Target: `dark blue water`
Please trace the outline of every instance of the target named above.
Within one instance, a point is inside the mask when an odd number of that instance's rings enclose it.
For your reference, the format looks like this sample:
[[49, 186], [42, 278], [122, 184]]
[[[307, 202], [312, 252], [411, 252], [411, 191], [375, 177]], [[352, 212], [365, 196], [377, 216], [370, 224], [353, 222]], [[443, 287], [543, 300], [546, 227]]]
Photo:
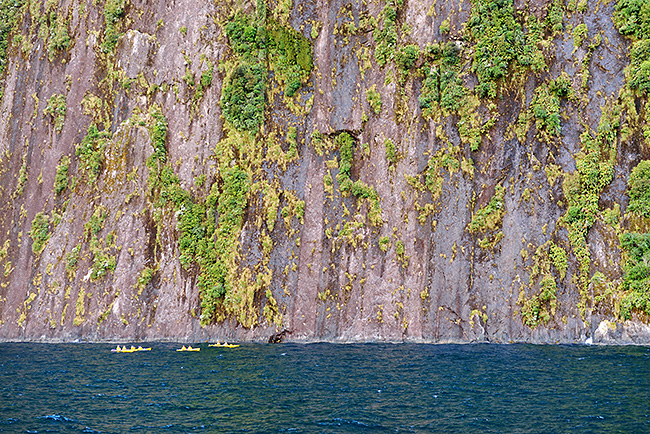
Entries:
[[0, 432], [33, 433], [127, 433], [223, 433], [238, 432], [261, 433], [578, 433], [650, 433], [650, 347], [610, 347], [503, 345], [337, 345], [329, 344], [297, 345], [243, 345], [235, 350], [203, 347], [200, 353], [176, 353], [174, 344], [152, 344], [152, 352], [113, 354], [107, 344], [0, 344]]

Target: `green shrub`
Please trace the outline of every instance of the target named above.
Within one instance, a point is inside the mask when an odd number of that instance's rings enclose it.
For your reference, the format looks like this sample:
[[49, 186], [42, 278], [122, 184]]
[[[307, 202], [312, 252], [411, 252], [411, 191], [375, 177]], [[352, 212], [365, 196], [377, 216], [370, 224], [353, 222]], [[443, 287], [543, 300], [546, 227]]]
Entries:
[[69, 166], [71, 161], [69, 156], [64, 156], [57, 167], [56, 176], [55, 174], [54, 190], [55, 194], [59, 195], [65, 191], [68, 187], [69, 183]]
[[371, 108], [375, 114], [380, 114], [382, 106], [382, 101], [381, 94], [376, 91], [376, 85], [373, 85], [372, 87], [366, 90], [366, 98]]
[[125, 12], [126, 0], [106, 0], [104, 8], [104, 21], [105, 25], [104, 38], [102, 45], [102, 50], [106, 53], [112, 53], [117, 44], [118, 41], [121, 34], [118, 30], [118, 25]]
[[629, 195], [630, 201], [628, 207], [628, 211], [640, 216], [648, 218], [650, 217], [650, 160], [642, 160], [632, 171], [628, 183]]
[[266, 79], [266, 70], [258, 63], [244, 63], [239, 64], [229, 76], [224, 88], [221, 100], [221, 105], [225, 119], [233, 125], [236, 129], [248, 131], [256, 134], [264, 120], [264, 116]]
[[114, 271], [116, 267], [116, 257], [107, 253], [107, 249], [103, 247], [102, 242], [95, 236], [93, 236], [90, 241], [90, 250], [93, 256], [90, 276], [91, 280], [99, 280], [109, 273]]
[[29, 235], [32, 240], [32, 251], [38, 255], [43, 251], [50, 237], [49, 231], [50, 227], [49, 215], [39, 211], [35, 216], [32, 222]]
[[644, 39], [634, 43], [630, 50], [630, 64], [628, 67], [628, 83], [631, 88], [645, 94], [650, 93], [650, 39]]
[[496, 230], [500, 228], [505, 211], [504, 204], [505, 188], [498, 184], [495, 188], [495, 192], [487, 205], [476, 212], [473, 216], [469, 226], [469, 231], [473, 233]]
[[512, 0], [472, 0], [471, 14], [467, 24], [470, 35], [476, 44], [473, 58], [472, 71], [476, 73], [479, 82], [476, 88], [478, 95], [482, 97], [494, 98], [497, 93], [496, 85], [498, 80], [505, 76], [512, 61], [516, 59], [525, 41], [524, 34], [520, 24], [515, 20]]
[[20, 16], [19, 12], [25, 0], [0, 0], [0, 76], [2, 76], [6, 65], [7, 55], [7, 51], [10, 40], [10, 35]]
[[456, 111], [460, 108], [467, 91], [458, 73], [461, 53], [455, 43], [450, 42], [442, 46], [435, 44], [429, 44], [425, 49], [425, 57], [430, 64], [425, 66], [422, 70], [424, 77], [418, 102], [425, 118], [430, 117], [439, 106], [448, 111]]
[[574, 47], [580, 47], [581, 45], [588, 33], [588, 29], [586, 25], [587, 24], [582, 23], [574, 27], [573, 31]]
[[150, 128], [151, 143], [154, 150], [152, 157], [156, 160], [164, 164], [167, 160], [166, 140], [168, 127], [168, 123], [161, 110], [157, 105], [153, 105], [150, 109], [150, 115], [153, 119], [153, 123]]
[[388, 236], [384, 236], [379, 238], [379, 248], [384, 252], [386, 252], [388, 250], [390, 243], [390, 239]]
[[399, 67], [405, 72], [414, 67], [419, 58], [420, 52], [419, 46], [415, 44], [403, 46], [398, 52], [396, 58], [396, 62]]
[[634, 38], [638, 40], [645, 39], [650, 37], [650, 2], [647, 0], [619, 0], [616, 4], [614, 13], [612, 19], [621, 34]]
[[141, 291], [150, 283], [153, 278], [155, 274], [155, 269], [149, 267], [145, 267], [139, 275], [137, 280], [136, 287]]
[[547, 133], [552, 136], [559, 136], [561, 132], [559, 108], [560, 110], [560, 99], [550, 90], [548, 85], [543, 85], [536, 88], [534, 96], [531, 105], [533, 116], [535, 117], [537, 129]]
[[44, 115], [50, 115], [54, 123], [56, 133], [60, 133], [63, 127], [65, 122], [65, 118], [67, 110], [66, 99], [65, 95], [59, 94], [53, 94], [47, 101], [47, 105], [43, 112]]
[[397, 155], [395, 145], [390, 139], [386, 139], [385, 141], [385, 145], [386, 159], [389, 164], [390, 165], [394, 165], [397, 161]]
[[213, 78], [214, 65], [208, 60], [208, 69], [202, 72], [201, 78], [195, 90], [192, 100], [193, 100], [193, 104], [197, 104], [203, 97], [207, 88], [211, 85]]
[[554, 0], [549, 7], [545, 22], [547, 28], [554, 34], [559, 33], [563, 31], [564, 2], [563, 0]]
[[81, 246], [77, 244], [66, 256], [66, 273], [69, 277], [73, 276], [77, 268], [80, 254]]
[[310, 77], [313, 66], [312, 51], [311, 42], [299, 32], [290, 27], [282, 26], [277, 23], [271, 23], [268, 29], [268, 46], [269, 60], [279, 82], [285, 84], [285, 95], [291, 98], [305, 81]]
[[443, 20], [440, 25], [439, 28], [440, 33], [444, 35], [444, 34], [448, 34], [450, 31], [450, 22], [448, 18], [444, 20]]
[[61, 19], [57, 19], [50, 25], [50, 33], [47, 46], [48, 57], [51, 62], [58, 53], [68, 50], [72, 42], [67, 29], [67, 22], [63, 22]]
[[94, 211], [88, 222], [84, 224], [84, 232], [86, 236], [93, 236], [99, 233], [103, 229], [103, 225], [108, 215], [106, 209], [102, 206], [97, 206]]
[[626, 252], [627, 258], [623, 267], [624, 272], [623, 283], [623, 288], [628, 292], [621, 301], [621, 317], [629, 320], [632, 310], [640, 310], [650, 316], [650, 234], [630, 233], [626, 233], [620, 236], [621, 247]]
[[267, 32], [265, 27], [259, 24], [249, 16], [241, 12], [237, 12], [234, 16], [225, 26], [225, 32], [228, 38], [230, 47], [238, 54], [243, 55], [253, 55], [258, 50], [266, 48]]
[[111, 134], [105, 131], [99, 131], [95, 124], [90, 124], [87, 135], [76, 148], [75, 153], [80, 158], [80, 167], [86, 175], [90, 183], [94, 183], [97, 179], [102, 169], [102, 165], [104, 160], [104, 154], [108, 141], [111, 137]]

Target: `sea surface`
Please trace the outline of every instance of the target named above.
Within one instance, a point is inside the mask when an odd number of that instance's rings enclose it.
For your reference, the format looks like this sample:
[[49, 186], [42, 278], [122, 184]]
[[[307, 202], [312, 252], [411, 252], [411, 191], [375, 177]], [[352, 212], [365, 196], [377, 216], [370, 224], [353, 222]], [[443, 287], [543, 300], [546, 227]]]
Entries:
[[152, 352], [112, 353], [109, 344], [58, 344], [0, 343], [0, 432], [23, 433], [433, 433], [650, 433], [650, 347], [495, 345], [350, 344], [283, 344], [277, 345], [245, 344], [233, 349], [211, 348], [202, 343], [200, 352], [175, 352], [181, 344], [151, 343]]

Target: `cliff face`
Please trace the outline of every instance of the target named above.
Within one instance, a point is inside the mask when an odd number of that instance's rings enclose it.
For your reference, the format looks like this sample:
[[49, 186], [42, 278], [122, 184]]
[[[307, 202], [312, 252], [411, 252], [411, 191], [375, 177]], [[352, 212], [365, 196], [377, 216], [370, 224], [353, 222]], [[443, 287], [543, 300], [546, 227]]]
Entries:
[[285, 328], [290, 340], [467, 342], [472, 341], [575, 342], [589, 338], [604, 342], [649, 342], [644, 271], [646, 221], [644, 160], [650, 152], [646, 122], [645, 26], [640, 9], [645, 3], [479, 0], [468, 2], [259, 0], [255, 2], [26, 0], [17, 7], [2, 5], [8, 26], [0, 125], [0, 248], [0, 338], [12, 340], [220, 339], [263, 340]]

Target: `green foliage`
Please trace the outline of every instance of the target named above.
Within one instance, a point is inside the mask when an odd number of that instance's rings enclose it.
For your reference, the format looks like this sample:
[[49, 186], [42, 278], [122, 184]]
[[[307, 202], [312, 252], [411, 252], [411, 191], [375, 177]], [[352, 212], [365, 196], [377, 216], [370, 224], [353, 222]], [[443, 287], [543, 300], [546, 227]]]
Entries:
[[559, 33], [563, 31], [564, 2], [563, 0], [554, 0], [552, 4], [550, 5], [545, 22], [546, 27], [553, 33], [555, 34]]
[[337, 179], [341, 192], [345, 195], [351, 189], [352, 183], [351, 179], [350, 179], [354, 156], [354, 140], [347, 132], [343, 132], [336, 137], [334, 141], [334, 146], [340, 150], [339, 173]]
[[386, 139], [385, 141], [385, 145], [386, 159], [389, 164], [390, 165], [394, 165], [397, 161], [397, 155], [395, 145], [390, 139]]
[[399, 67], [404, 73], [408, 73], [409, 70], [414, 67], [420, 55], [420, 47], [416, 44], [412, 44], [402, 47], [397, 53], [396, 58], [396, 62]]
[[525, 42], [524, 34], [520, 24], [515, 20], [512, 0], [472, 0], [471, 14], [467, 24], [470, 35], [476, 44], [473, 58], [472, 71], [476, 73], [479, 82], [476, 88], [477, 94], [482, 97], [494, 98], [497, 93], [497, 81], [506, 75], [511, 62], [515, 60]]
[[556, 93], [552, 92], [550, 86], [544, 84], [536, 88], [531, 105], [531, 109], [536, 122], [537, 129], [546, 135], [559, 137], [561, 132], [559, 108], [560, 110], [560, 99]]
[[256, 54], [257, 51], [265, 48], [267, 41], [267, 32], [265, 26], [259, 23], [248, 15], [238, 11], [234, 16], [225, 26], [225, 32], [228, 38], [230, 46], [237, 54], [247, 56]]
[[248, 63], [244, 62], [237, 66], [228, 78], [224, 88], [221, 100], [221, 105], [225, 119], [233, 125], [236, 129], [250, 132], [256, 134], [264, 120], [264, 109], [266, 101], [265, 91], [266, 85], [266, 71], [260, 63]]
[[203, 97], [207, 88], [211, 85], [213, 78], [214, 65], [208, 60], [208, 69], [202, 72], [201, 78], [196, 88], [192, 99], [195, 106]]
[[50, 237], [50, 221], [49, 215], [42, 212], [37, 213], [32, 221], [31, 227], [29, 235], [32, 240], [32, 251], [38, 255], [43, 251]]
[[271, 23], [268, 29], [268, 50], [270, 63], [272, 68], [276, 74], [276, 79], [285, 84], [285, 96], [292, 97], [300, 87], [310, 77], [313, 66], [311, 42], [299, 32], [290, 27], [282, 26], [277, 23]]
[[546, 69], [546, 64], [544, 56], [540, 46], [543, 41], [543, 31], [542, 24], [533, 14], [527, 18], [526, 24], [527, 26], [527, 32], [525, 37], [526, 43], [522, 50], [522, 52], [519, 56], [519, 63], [524, 66], [529, 67], [533, 72], [537, 73]]
[[474, 233], [498, 230], [501, 226], [502, 220], [505, 213], [504, 202], [505, 192], [505, 188], [498, 184], [495, 188], [495, 192], [488, 204], [484, 207], [479, 209], [473, 216], [469, 226], [469, 232]]
[[450, 23], [449, 19], [446, 19], [442, 21], [439, 27], [439, 30], [441, 34], [448, 34], [450, 31]]
[[384, 252], [386, 252], [388, 250], [390, 243], [390, 239], [388, 236], [384, 236], [379, 238], [379, 248]]
[[586, 25], [587, 24], [582, 23], [574, 27], [573, 32], [574, 47], [579, 48], [584, 40], [588, 33], [588, 29]]
[[[542, 323], [547, 324], [555, 313], [557, 305], [557, 298], [556, 293], [557, 289], [555, 280], [552, 275], [545, 275], [540, 282], [540, 286], [541, 292], [532, 296], [531, 298], [524, 300], [520, 298], [522, 306], [521, 313], [524, 324], [532, 328], [536, 327]], [[547, 303], [550, 308], [550, 313], [547, 307]]]
[[189, 66], [186, 66], [186, 72], [184, 76], [182, 78], [186, 85], [191, 88], [195, 85], [195, 79], [191, 69]]
[[102, 49], [104, 53], [112, 53], [116, 46], [121, 34], [118, 29], [121, 18], [124, 16], [126, 4], [126, 0], [106, 0], [104, 8], [104, 21], [105, 25], [104, 38], [102, 45]]
[[467, 92], [462, 80], [459, 75], [461, 51], [453, 41], [442, 46], [438, 44], [429, 44], [425, 50], [425, 57], [429, 63], [422, 68], [424, 78], [418, 102], [425, 118], [430, 116], [440, 107], [447, 111], [457, 111], [460, 107], [463, 99]]
[[457, 157], [459, 153], [459, 148], [450, 145], [437, 151], [428, 161], [428, 166], [425, 173], [425, 187], [431, 192], [432, 198], [432, 202], [438, 200], [442, 192], [442, 188], [444, 179], [442, 171], [445, 170], [451, 174], [459, 169], [461, 165], [461, 163]]
[[381, 18], [383, 17], [382, 26], [374, 30], [374, 38], [376, 42], [374, 57], [378, 65], [383, 68], [387, 63], [395, 58], [395, 52], [398, 40], [397, 23], [396, 24], [398, 10], [402, 3], [401, 1], [388, 0], [382, 11]]
[[285, 97], [292, 97], [309, 78], [313, 67], [311, 42], [299, 32], [290, 27], [281, 25], [276, 22], [266, 22], [266, 12], [254, 18], [238, 11], [224, 27], [230, 46], [239, 58], [234, 69], [228, 76], [222, 93], [221, 104], [225, 119], [240, 131], [247, 131], [256, 134], [264, 120], [264, 109], [266, 101], [266, 80], [269, 73], [264, 66], [267, 60], [276, 80], [285, 86]]
[[566, 251], [562, 247], [555, 244], [551, 242], [549, 253], [553, 264], [557, 270], [560, 276], [561, 281], [565, 278], [568, 267], [568, 260]]
[[21, 195], [24, 191], [25, 184], [27, 183], [28, 177], [28, 170], [26, 158], [26, 153], [23, 157], [23, 161], [22, 165], [20, 169], [17, 183], [16, 188], [13, 194], [13, 198], [15, 199]]
[[81, 246], [77, 244], [66, 256], [66, 263], [65, 265], [66, 269], [66, 273], [69, 278], [73, 276], [77, 268], [80, 254]]
[[106, 276], [109, 272], [113, 272], [116, 267], [116, 257], [107, 252], [108, 248], [103, 247], [103, 242], [95, 236], [92, 236], [89, 245], [90, 250], [93, 256], [90, 276], [91, 280], [98, 280]]
[[579, 282], [578, 286], [581, 296], [579, 307], [581, 315], [585, 314], [588, 294], [589, 274], [591, 262], [589, 249], [586, 242], [588, 231], [593, 225], [599, 213], [599, 197], [602, 190], [612, 182], [614, 174], [614, 165], [616, 161], [617, 131], [620, 124], [620, 107], [604, 109], [595, 138], [587, 131], [580, 136], [581, 142], [581, 151], [575, 156], [576, 164], [576, 172], [565, 176], [563, 188], [568, 205], [568, 209], [562, 220], [568, 231], [568, 236], [574, 253], [578, 261], [579, 271]]
[[621, 247], [626, 253], [627, 258], [623, 267], [625, 273], [623, 279], [623, 287], [627, 292], [621, 301], [621, 310], [620, 314], [623, 319], [629, 319], [633, 310], [643, 311], [646, 315], [650, 315], [650, 234], [630, 233], [626, 233], [620, 236]]
[[20, 16], [19, 12], [25, 0], [0, 0], [0, 77], [3, 74], [6, 66], [7, 52], [10, 40], [10, 35]]
[[54, 57], [60, 52], [67, 51], [72, 42], [68, 30], [68, 26], [67, 22], [64, 22], [61, 16], [58, 16], [53, 12], [50, 27], [50, 32], [47, 44], [48, 59], [53, 62]]
[[104, 131], [100, 132], [97, 128], [95, 124], [91, 124], [88, 129], [87, 135], [76, 148], [75, 153], [80, 159], [79, 165], [86, 175], [91, 184], [96, 181], [102, 169], [102, 165], [104, 160], [104, 154], [107, 144], [111, 137], [110, 133]]
[[640, 216], [648, 218], [650, 217], [650, 160], [642, 160], [632, 171], [628, 182], [629, 196], [630, 200], [628, 208], [628, 211]]
[[154, 276], [156, 271], [155, 269], [147, 266], [142, 271], [139, 275], [137, 280], [136, 287], [141, 291], [150, 283]]
[[[236, 244], [243, 222], [244, 211], [247, 205], [247, 195], [250, 188], [250, 180], [247, 173], [236, 166], [231, 168], [222, 169], [221, 174], [224, 185], [217, 202], [217, 210], [219, 217], [216, 229], [215, 238], [203, 238], [203, 243], [199, 243], [198, 249], [206, 249], [195, 252], [194, 256], [202, 267], [202, 272], [198, 280], [198, 285], [202, 300], [201, 304], [202, 308], [201, 319], [202, 324], [207, 324], [214, 320], [217, 308], [223, 301], [223, 297], [228, 293], [230, 284], [227, 280], [227, 263], [224, 259], [230, 256], [232, 251]], [[210, 221], [206, 221], [208, 229], [215, 224]], [[207, 234], [212, 235], [209, 230]]]
[[108, 215], [106, 209], [102, 206], [97, 206], [94, 211], [93, 214], [88, 222], [84, 224], [84, 232], [86, 236], [93, 236], [99, 233], [103, 229], [103, 225]]
[[69, 156], [64, 156], [57, 167], [54, 184], [54, 191], [56, 195], [60, 195], [62, 193], [68, 188], [69, 184], [69, 166], [71, 161]]
[[361, 180], [353, 181], [351, 178], [351, 171], [353, 166], [355, 141], [350, 134], [346, 132], [341, 132], [334, 140], [333, 146], [339, 150], [339, 172], [337, 179], [342, 196], [346, 197], [351, 194], [358, 199], [367, 199], [369, 203], [368, 218], [372, 225], [379, 226], [383, 223], [381, 215], [382, 211], [381, 209], [379, 196], [374, 187], [368, 185]]
[[616, 4], [615, 9], [612, 19], [621, 34], [638, 40], [650, 38], [650, 2], [647, 0], [618, 0]]
[[377, 115], [381, 113], [382, 103], [382, 99], [380, 93], [376, 91], [376, 85], [373, 85], [372, 87], [366, 90], [366, 98], [370, 106], [373, 111]]
[[59, 94], [53, 94], [47, 101], [47, 105], [43, 112], [44, 115], [50, 115], [54, 123], [56, 133], [60, 133], [63, 127], [65, 122], [65, 118], [67, 110], [66, 99], [65, 95]]
[[151, 158], [164, 164], [167, 160], [166, 139], [167, 136], [168, 124], [161, 110], [157, 105], [153, 105], [150, 109], [149, 113], [153, 120], [153, 123], [150, 128], [151, 143], [154, 150]]
[[642, 40], [635, 42], [630, 49], [630, 63], [627, 70], [628, 79], [628, 83], [631, 88], [647, 95], [650, 93], [650, 39], [642, 39]]

